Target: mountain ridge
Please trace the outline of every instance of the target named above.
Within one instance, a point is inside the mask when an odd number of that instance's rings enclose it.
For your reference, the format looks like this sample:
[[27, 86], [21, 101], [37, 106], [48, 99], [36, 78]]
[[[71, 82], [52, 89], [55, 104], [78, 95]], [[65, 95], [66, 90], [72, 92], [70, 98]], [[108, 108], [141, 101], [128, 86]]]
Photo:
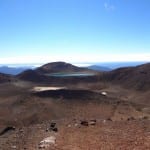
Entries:
[[145, 63], [147, 64], [143, 64], [135, 67], [129, 67], [119, 68], [104, 74], [103, 76], [105, 80], [118, 84], [122, 85], [127, 88], [133, 88], [137, 90], [146, 90], [150, 89], [150, 63]]
[[68, 73], [75, 71], [75, 72], [84, 71], [82, 72], [92, 71], [87, 69], [74, 66], [71, 64], [66, 63], [62, 62], [55, 62], [53, 63], [49, 63], [42, 66], [34, 70], [30, 69], [23, 72], [15, 76], [6, 75], [4, 74], [0, 74], [0, 81], [1, 83], [10, 81], [13, 78], [11, 77], [21, 80], [34, 82], [39, 83], [41, 82], [46, 83], [62, 84], [66, 82], [71, 83], [75, 83], [86, 82], [84, 83], [93, 82], [108, 82], [122, 86], [126, 88], [131, 88], [137, 90], [146, 90], [150, 89], [150, 63], [148, 63], [134, 67], [129, 67], [119, 68], [108, 72], [98, 73], [93, 76], [89, 77], [77, 77], [79, 78], [73, 77], [65, 78], [51, 77], [46, 75], [46, 74], [51, 73], [62, 71]]
[[44, 74], [42, 73], [50, 73], [65, 72], [76, 72], [85, 71], [89, 71], [89, 70], [88, 68], [78, 67], [69, 63], [58, 61], [60, 62], [54, 62], [48, 63], [42, 66], [37, 68], [36, 71], [36, 72]]
[[97, 65], [90, 65], [92, 66], [88, 66], [87, 68], [92, 70], [99, 71], [111, 71], [112, 69], [108, 67]]

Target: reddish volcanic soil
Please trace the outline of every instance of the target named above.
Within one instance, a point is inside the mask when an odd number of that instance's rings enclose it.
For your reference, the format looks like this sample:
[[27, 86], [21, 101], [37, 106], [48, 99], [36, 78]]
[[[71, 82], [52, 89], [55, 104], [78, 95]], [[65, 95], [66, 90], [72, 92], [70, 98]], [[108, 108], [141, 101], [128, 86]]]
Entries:
[[[0, 93], [0, 149], [5, 150], [15, 149], [18, 150], [35, 150], [39, 149], [52, 150], [117, 150], [121, 149], [134, 150], [132, 149], [141, 150], [150, 150], [150, 114], [149, 110], [150, 106], [148, 98], [149, 98], [149, 93], [148, 91], [140, 93], [139, 91], [129, 90], [108, 83], [84, 84], [69, 85], [66, 89], [47, 91], [32, 91], [33, 87], [39, 86], [43, 87], [45, 85], [40, 85], [27, 82], [18, 81], [17, 83], [13, 83], [1, 84]], [[40, 148], [40, 142], [44, 139], [52, 136], [56, 138], [53, 144], [47, 144], [44, 148]], [[56, 123], [57, 130], [49, 129], [51, 122]], [[101, 95], [102, 91], [106, 93], [106, 95]], [[94, 123], [90, 121], [94, 119]]]

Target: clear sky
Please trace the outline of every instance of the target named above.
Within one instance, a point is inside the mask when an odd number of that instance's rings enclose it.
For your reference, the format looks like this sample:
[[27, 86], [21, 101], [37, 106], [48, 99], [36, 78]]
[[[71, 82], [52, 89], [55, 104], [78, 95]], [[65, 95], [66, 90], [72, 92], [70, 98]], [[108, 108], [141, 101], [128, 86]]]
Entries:
[[142, 60], [150, 61], [150, 0], [0, 0], [0, 64], [3, 63], [44, 63], [54, 61], [83, 62], [124, 61], [144, 61]]

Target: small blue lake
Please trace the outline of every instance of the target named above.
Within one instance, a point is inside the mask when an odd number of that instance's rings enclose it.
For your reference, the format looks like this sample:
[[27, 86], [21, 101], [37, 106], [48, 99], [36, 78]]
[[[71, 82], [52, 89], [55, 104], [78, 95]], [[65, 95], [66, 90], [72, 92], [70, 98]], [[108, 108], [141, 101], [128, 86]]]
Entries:
[[93, 76], [96, 74], [90, 73], [50, 73], [52, 74], [47, 74], [47, 76], [56, 77], [82, 77]]

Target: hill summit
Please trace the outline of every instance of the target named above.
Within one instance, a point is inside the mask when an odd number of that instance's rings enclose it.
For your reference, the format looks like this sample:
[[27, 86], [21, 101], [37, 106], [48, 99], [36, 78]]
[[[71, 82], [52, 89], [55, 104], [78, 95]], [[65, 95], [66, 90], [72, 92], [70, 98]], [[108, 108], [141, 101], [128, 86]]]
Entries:
[[77, 72], [84, 71], [88, 70], [88, 69], [75, 66], [69, 63], [63, 62], [51, 62], [53, 63], [48, 63], [36, 69], [37, 72], [42, 74], [45, 73], [50, 73], [65, 72]]

